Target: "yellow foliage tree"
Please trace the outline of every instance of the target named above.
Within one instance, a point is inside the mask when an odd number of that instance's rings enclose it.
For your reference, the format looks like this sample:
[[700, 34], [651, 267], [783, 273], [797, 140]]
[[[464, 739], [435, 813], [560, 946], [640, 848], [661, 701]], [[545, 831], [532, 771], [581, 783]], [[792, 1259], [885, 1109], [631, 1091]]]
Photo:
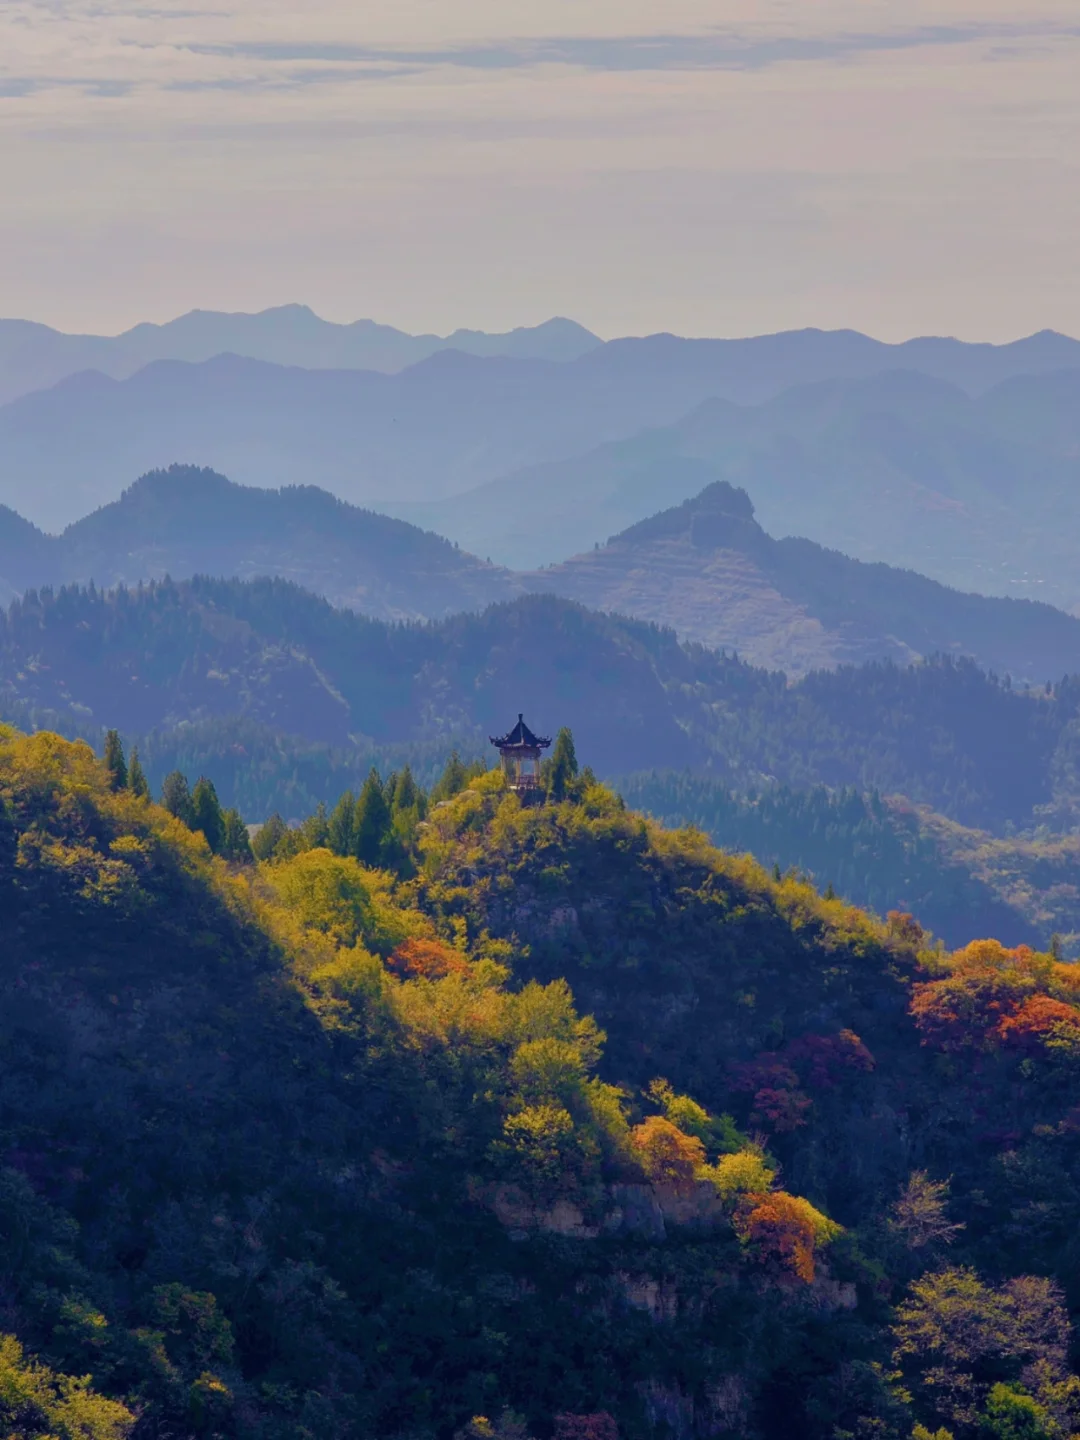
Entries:
[[775, 1178], [775, 1172], [766, 1165], [760, 1152], [756, 1150], [745, 1150], [721, 1156], [715, 1165], [708, 1168], [708, 1177], [713, 1181], [720, 1196], [727, 1202], [742, 1196], [752, 1194], [763, 1195], [771, 1191]]
[[14, 1337], [3, 1334], [0, 1338], [0, 1431], [7, 1440], [125, 1440], [135, 1425], [135, 1416], [122, 1405], [98, 1394], [91, 1388], [88, 1377], [77, 1378], [59, 1374], [24, 1355], [22, 1348]]

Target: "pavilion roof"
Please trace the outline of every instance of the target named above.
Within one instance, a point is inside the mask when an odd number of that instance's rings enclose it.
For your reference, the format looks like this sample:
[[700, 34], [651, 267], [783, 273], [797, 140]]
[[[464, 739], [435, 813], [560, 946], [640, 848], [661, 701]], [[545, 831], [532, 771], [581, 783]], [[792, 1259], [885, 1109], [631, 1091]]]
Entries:
[[524, 722], [523, 715], [519, 713], [518, 722], [512, 730], [502, 737], [489, 737], [492, 744], [501, 750], [524, 749], [546, 749], [552, 744], [550, 738], [535, 735]]

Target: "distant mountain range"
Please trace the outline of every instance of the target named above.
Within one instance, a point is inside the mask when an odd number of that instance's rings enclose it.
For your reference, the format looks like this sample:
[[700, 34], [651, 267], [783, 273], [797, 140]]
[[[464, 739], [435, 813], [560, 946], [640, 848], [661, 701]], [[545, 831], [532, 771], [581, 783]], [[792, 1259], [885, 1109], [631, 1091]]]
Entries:
[[[345, 325], [324, 320], [305, 305], [289, 304], [253, 314], [195, 310], [163, 324], [142, 323], [116, 336], [69, 334], [26, 320], [0, 319], [0, 404], [88, 369], [121, 380], [159, 359], [198, 363], [226, 354], [308, 369], [359, 369], [396, 373], [448, 348], [479, 356], [573, 361], [605, 343], [576, 321], [560, 318], [498, 334], [461, 328], [446, 336], [410, 334], [366, 318]], [[714, 394], [743, 403], [757, 403], [789, 387], [825, 378], [856, 378], [889, 369], [911, 369], [950, 381], [975, 394], [1016, 374], [1039, 373], [1080, 365], [1080, 343], [1049, 330], [1006, 345], [971, 344], [947, 338], [925, 337], [890, 346], [853, 331], [808, 330], [730, 340], [685, 340], [668, 334], [614, 343], [619, 348], [644, 345], [664, 363], [712, 371]]]
[[[553, 562], [696, 493], [708, 480], [723, 479], [748, 490], [764, 528], [777, 535], [802, 535], [862, 559], [912, 567], [945, 583], [983, 593], [1035, 596], [1068, 609], [1080, 606], [1080, 577], [1073, 562], [1080, 543], [1080, 368], [1036, 376], [1017, 376], [974, 398], [948, 383], [910, 372], [892, 372], [861, 380], [831, 381], [790, 390], [755, 408], [709, 399], [673, 426], [652, 429], [565, 460], [527, 468], [465, 494], [426, 504], [399, 504], [382, 507], [453, 538], [467, 548], [518, 568]], [[525, 492], [543, 499], [527, 511], [520, 502]]]
[[[375, 326], [329, 326], [300, 306], [256, 316], [194, 315], [128, 333], [130, 367], [150, 355], [169, 351], [192, 358], [161, 358], [121, 380], [87, 370], [0, 406], [0, 502], [47, 531], [58, 531], [118, 497], [127, 478], [177, 462], [209, 464], [242, 484], [267, 488], [317, 486], [344, 500], [432, 529], [498, 566], [527, 571], [561, 562], [721, 480], [746, 490], [767, 533], [802, 536], [862, 560], [905, 566], [962, 590], [1044, 599], [1066, 610], [1080, 610], [1080, 581], [1072, 561], [1080, 544], [1080, 343], [1049, 331], [999, 348], [930, 338], [890, 347], [852, 332], [804, 331], [737, 341], [686, 340], [664, 335], [602, 343], [567, 320], [504, 336], [449, 336], [483, 354], [445, 347], [393, 374], [359, 368], [303, 368], [229, 354], [196, 358], [232, 342], [277, 358], [358, 362], [384, 333]], [[400, 593], [361, 602], [380, 613], [415, 613]], [[36, 329], [13, 371], [31, 383]], [[401, 352], [444, 342], [392, 332]]]
[[446, 337], [429, 334], [415, 336], [367, 319], [343, 325], [325, 321], [304, 305], [288, 305], [253, 314], [196, 310], [164, 324], [143, 323], [115, 337], [66, 334], [30, 321], [0, 319], [0, 404], [27, 393], [52, 386], [68, 376], [88, 369], [121, 380], [158, 359], [200, 362], [227, 353], [284, 365], [318, 369], [363, 369], [395, 373], [446, 348], [477, 355], [500, 355], [561, 361], [574, 359], [602, 342], [574, 321], [556, 318], [536, 327], [523, 327], [500, 335], [461, 329]]
[[[1080, 344], [1050, 333], [998, 348], [930, 340], [889, 347], [851, 332], [805, 332], [741, 341], [698, 341], [666, 336], [611, 341], [568, 360], [477, 356], [446, 349], [394, 375], [354, 369], [300, 369], [224, 354], [201, 362], [161, 359], [123, 381], [86, 371], [0, 407], [0, 500], [48, 529], [57, 529], [118, 496], [124, 477], [178, 462], [208, 464], [243, 483], [267, 486], [316, 483], [349, 502], [400, 510], [402, 502], [437, 503], [509, 475], [513, 504], [489, 495], [467, 502], [482, 514], [490, 506], [494, 533], [522, 532], [522, 511], [530, 511], [538, 533], [534, 553], [509, 555], [492, 547], [492, 559], [521, 565], [554, 562], [694, 492], [678, 474], [665, 481], [673, 457], [706, 460], [718, 475], [746, 485], [772, 529], [768, 490], [780, 461], [791, 460], [808, 505], [821, 491], [820, 526], [832, 524], [833, 472], [818, 477], [812, 462], [832, 463], [811, 444], [850, 392], [856, 411], [888, 415], [893, 430], [916, 425], [908, 389], [893, 367], [919, 363], [947, 374], [937, 382], [921, 379], [937, 410], [975, 407], [951, 419], [952, 430], [973, 431], [974, 456], [962, 450], [954, 463], [963, 476], [1000, 442], [994, 428], [997, 402], [972, 401], [960, 385], [1033, 385], [1032, 419], [1053, 402], [1053, 376], [1071, 363], [1080, 374]], [[1017, 443], [1041, 484], [1043, 461], [1068, 457], [1056, 439], [1025, 431], [1022, 415]], [[905, 485], [953, 499], [936, 471], [924, 475], [917, 455], [886, 457]], [[596, 464], [596, 447], [630, 441], [630, 450], [598, 458], [616, 498], [597, 504], [596, 483], [581, 483]], [[849, 445], [839, 458], [856, 467], [882, 464], [877, 452]], [[542, 466], [567, 460], [576, 466], [567, 486]], [[418, 520], [462, 540], [453, 523], [409, 515]], [[870, 558], [888, 558], [880, 531], [859, 541], [879, 545]], [[643, 435], [642, 431], [673, 426], [676, 436]], [[823, 537], [861, 555], [841, 534]], [[470, 538], [465, 547], [486, 556], [490, 551]], [[560, 548], [540, 547], [546, 533]], [[813, 379], [817, 389], [790, 392]]]
[[903, 663], [939, 652], [971, 656], [990, 669], [1036, 685], [1080, 669], [1080, 620], [1042, 603], [961, 594], [915, 573], [856, 561], [804, 539], [772, 539], [757, 522], [748, 495], [720, 480], [691, 500], [627, 529], [604, 546], [546, 570], [515, 572], [487, 564], [440, 537], [391, 518], [347, 505], [313, 486], [273, 491], [238, 486], [212, 472], [178, 467], [143, 477], [118, 500], [79, 521], [57, 536], [46, 535], [13, 512], [0, 508], [0, 600], [43, 585], [88, 584], [106, 588], [165, 578], [270, 576], [290, 580], [340, 606], [383, 620], [442, 619], [530, 592], [552, 592], [595, 608], [669, 626], [683, 639], [737, 652], [752, 663], [798, 676], [814, 669], [887, 658]]

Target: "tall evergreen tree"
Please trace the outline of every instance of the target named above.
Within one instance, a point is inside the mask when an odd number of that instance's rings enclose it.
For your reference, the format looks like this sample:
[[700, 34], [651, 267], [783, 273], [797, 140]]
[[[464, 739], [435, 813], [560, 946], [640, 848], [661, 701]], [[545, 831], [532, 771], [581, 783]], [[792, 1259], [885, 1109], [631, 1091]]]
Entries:
[[278, 846], [288, 833], [288, 828], [280, 814], [274, 812], [259, 829], [251, 843], [251, 848], [255, 858], [261, 861], [269, 860], [274, 854]]
[[116, 792], [128, 787], [128, 771], [122, 743], [118, 732], [113, 728], [107, 732], [104, 748], [104, 764], [108, 775], [111, 788]]
[[330, 815], [327, 830], [327, 846], [335, 855], [344, 856], [354, 854], [354, 831], [356, 800], [352, 790], [347, 790], [342, 794]]
[[382, 783], [377, 771], [373, 766], [356, 803], [354, 827], [353, 853], [362, 864], [375, 867], [385, 862], [391, 826], [391, 813], [387, 804]]
[[254, 857], [247, 828], [238, 810], [230, 808], [223, 812], [223, 835], [220, 853], [223, 858], [235, 862], [250, 862]]
[[578, 765], [572, 733], [569, 728], [564, 727], [559, 730], [551, 756], [546, 767], [549, 796], [557, 802], [565, 799], [578, 773]]
[[128, 770], [128, 788], [138, 798], [149, 798], [150, 791], [148, 782], [140, 760], [137, 747], [133, 749]]
[[212, 852], [216, 854], [220, 853], [224, 836], [225, 825], [223, 812], [213, 783], [205, 777], [200, 777], [192, 793], [192, 829], [203, 834]]
[[410, 767], [407, 763], [404, 768], [397, 777], [393, 793], [392, 808], [395, 815], [404, 812], [414, 811], [422, 819], [424, 808], [424, 796], [413, 775]]
[[325, 804], [320, 801], [314, 813], [304, 821], [302, 826], [303, 838], [308, 849], [328, 848], [329, 834], [329, 822]]
[[193, 821], [192, 797], [186, 776], [177, 769], [167, 775], [162, 786], [161, 804], [175, 817], [191, 828]]
[[431, 791], [431, 799], [434, 804], [451, 798], [465, 788], [469, 773], [456, 748], [451, 754], [443, 773]]

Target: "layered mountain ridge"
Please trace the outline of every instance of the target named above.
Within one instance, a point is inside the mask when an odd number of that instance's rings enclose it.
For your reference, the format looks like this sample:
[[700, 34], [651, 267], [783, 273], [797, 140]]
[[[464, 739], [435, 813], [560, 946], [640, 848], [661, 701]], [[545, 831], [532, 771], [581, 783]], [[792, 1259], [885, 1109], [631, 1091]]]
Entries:
[[[1043, 603], [963, 594], [912, 572], [863, 563], [803, 539], [773, 539], [759, 524], [746, 491], [715, 480], [692, 498], [629, 528], [604, 545], [546, 570], [514, 572], [482, 561], [443, 539], [398, 520], [347, 505], [315, 487], [287, 487], [279, 491], [237, 486], [214, 472], [178, 467], [143, 477], [117, 500], [52, 537], [0, 507], [0, 590], [9, 600], [26, 589], [92, 582], [106, 588], [166, 578], [271, 576], [289, 580], [339, 606], [382, 620], [439, 620], [528, 593], [546, 592], [672, 628], [682, 639], [737, 652], [752, 663], [798, 676], [815, 669], [888, 658], [903, 663], [939, 652], [971, 656], [987, 668], [1036, 685], [1080, 669], [1080, 621]], [[537, 497], [522, 497], [526, 513]]]
[[33, 322], [0, 319], [0, 403], [51, 385], [83, 370], [95, 370], [114, 379], [125, 379], [146, 365], [162, 359], [201, 362], [225, 353], [287, 365], [321, 369], [353, 368], [397, 372], [445, 348], [480, 355], [501, 355], [558, 360], [574, 359], [602, 341], [574, 321], [560, 318], [498, 335], [462, 328], [443, 338], [434, 334], [414, 335], [366, 319], [347, 324], [325, 321], [304, 305], [287, 305], [252, 314], [195, 310], [163, 324], [141, 323], [114, 337], [67, 334]]

